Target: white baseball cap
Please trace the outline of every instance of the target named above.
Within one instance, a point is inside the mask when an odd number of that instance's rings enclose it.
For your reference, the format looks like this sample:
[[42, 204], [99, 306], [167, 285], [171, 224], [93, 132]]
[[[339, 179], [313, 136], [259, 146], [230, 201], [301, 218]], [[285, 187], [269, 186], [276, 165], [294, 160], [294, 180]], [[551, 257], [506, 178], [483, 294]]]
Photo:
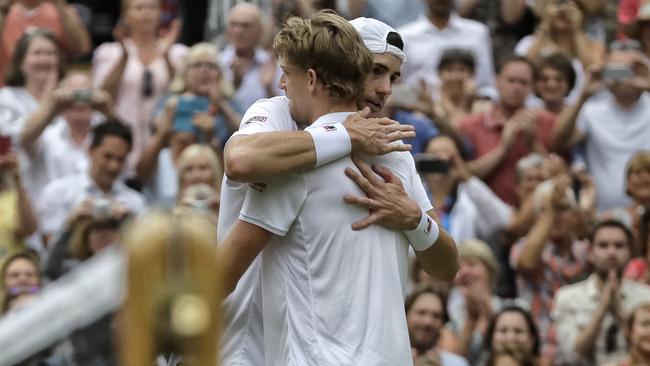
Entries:
[[361, 37], [365, 45], [371, 52], [376, 54], [385, 53], [389, 53], [399, 58], [404, 64], [406, 61], [406, 56], [403, 50], [403, 42], [401, 37], [394, 28], [378, 20], [370, 18], [360, 17], [350, 21]]

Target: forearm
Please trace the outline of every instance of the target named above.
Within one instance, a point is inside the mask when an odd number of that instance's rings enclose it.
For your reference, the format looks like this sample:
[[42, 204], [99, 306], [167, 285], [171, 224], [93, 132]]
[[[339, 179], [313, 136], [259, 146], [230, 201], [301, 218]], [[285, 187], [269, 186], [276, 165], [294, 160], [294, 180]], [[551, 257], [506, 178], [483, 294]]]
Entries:
[[574, 34], [573, 41], [574, 48], [578, 57], [582, 64], [584, 69], [586, 69], [597, 61], [595, 55], [595, 51], [594, 46], [590, 40], [586, 36], [583, 31], [578, 31]]
[[530, 227], [534, 225], [535, 221], [535, 214], [533, 208], [532, 198], [528, 196], [520, 205], [519, 209], [513, 213], [511, 219], [507, 225], [506, 230], [508, 237], [514, 240], [527, 234]]
[[56, 4], [63, 28], [66, 40], [65, 42], [68, 49], [75, 56], [86, 54], [91, 50], [91, 42], [89, 33], [78, 17], [71, 14], [71, 12], [77, 11], [73, 8], [59, 2], [53, 2]]
[[49, 124], [56, 116], [54, 109], [48, 102], [44, 102], [36, 111], [29, 116], [25, 122], [25, 126], [22, 131], [19, 138], [19, 142], [21, 146], [25, 151], [29, 152], [33, 151], [36, 142]]
[[237, 220], [229, 234], [221, 244], [218, 252], [220, 257], [220, 263], [224, 264], [223, 271], [224, 288], [226, 296], [234, 291], [239, 280], [244, 274], [256, 257], [262, 250], [271, 237], [269, 232], [254, 225], [248, 223], [241, 220]]
[[107, 75], [105, 79], [99, 87], [109, 93], [113, 101], [117, 101], [117, 99], [119, 88], [128, 59], [128, 55], [126, 51], [127, 50], [123, 50], [123, 54], [121, 58]]
[[[459, 268], [458, 254], [456, 245], [454, 241], [444, 229], [440, 228], [438, 237], [434, 244], [428, 248], [422, 251], [414, 250], [418, 261], [424, 271], [434, 278], [449, 283], [453, 281]], [[437, 222], [437, 217], [434, 211], [430, 210], [427, 214]]]
[[45, 276], [51, 280], [55, 280], [65, 273], [63, 265], [71, 236], [71, 230], [69, 229], [63, 231], [54, 243], [49, 251], [43, 270]]
[[530, 273], [536, 271], [539, 267], [541, 263], [541, 256], [553, 223], [553, 214], [547, 212], [543, 212], [538, 219], [527, 235], [524, 240], [524, 244], [517, 262], [517, 268], [525, 272]]
[[472, 174], [482, 179], [489, 175], [491, 173], [501, 164], [507, 153], [507, 148], [503, 145], [505, 144], [501, 144], [494, 149], [480, 157], [472, 161], [468, 162], [468, 166]]
[[19, 225], [16, 231], [17, 236], [24, 238], [34, 233], [38, 227], [38, 222], [27, 193], [19, 180], [17, 180], [16, 187], [18, 198], [18, 215]]
[[241, 182], [255, 182], [268, 177], [293, 172], [302, 171], [314, 167], [316, 163], [316, 153], [312, 138], [308, 132], [302, 131], [286, 131], [284, 132], [269, 132], [238, 136], [230, 140], [225, 149], [224, 156], [225, 172], [229, 179]]
[[519, 21], [520, 21], [524, 14], [526, 7], [526, 0], [501, 0], [501, 11], [500, 15], [502, 20], [509, 25], [513, 25]]
[[586, 327], [579, 331], [575, 341], [574, 349], [577, 355], [588, 360], [593, 360], [596, 343], [598, 336], [606, 311], [602, 306], [599, 306], [595, 313], [591, 318], [591, 320]]
[[149, 145], [145, 149], [141, 155], [136, 167], [136, 173], [139, 182], [144, 183], [149, 181], [157, 168], [158, 157], [161, 151], [166, 145], [164, 137], [159, 134], [156, 134]]
[[564, 150], [573, 146], [577, 139], [576, 124], [578, 115], [581, 108], [589, 97], [583, 93], [579, 98], [575, 105], [571, 106], [565, 107], [558, 117], [557, 123], [553, 129], [551, 137], [551, 150], [557, 152]]

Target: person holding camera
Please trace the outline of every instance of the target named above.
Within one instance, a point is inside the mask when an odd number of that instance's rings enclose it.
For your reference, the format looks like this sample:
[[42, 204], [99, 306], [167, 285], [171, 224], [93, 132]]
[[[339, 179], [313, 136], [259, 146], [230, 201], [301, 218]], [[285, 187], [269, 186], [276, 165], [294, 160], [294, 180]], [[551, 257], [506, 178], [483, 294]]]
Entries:
[[91, 139], [90, 132], [92, 125], [100, 122], [102, 117], [113, 118], [113, 104], [110, 95], [102, 90], [93, 90], [90, 78], [84, 73], [74, 73], [69, 75], [50, 93], [45, 98], [36, 111], [27, 118], [19, 136], [20, 152], [24, 152], [28, 162], [22, 172], [29, 185], [32, 196], [36, 199], [45, 186], [53, 180], [85, 171], [88, 167], [88, 147]]
[[604, 67], [594, 67], [588, 70], [587, 81], [578, 101], [574, 106], [565, 109], [560, 115], [552, 133], [552, 145], [554, 149], [570, 148], [582, 143], [585, 147], [586, 166], [589, 173], [593, 176], [597, 187], [609, 187], [598, 191], [597, 201], [599, 211], [625, 206], [630, 202], [625, 195], [625, 164], [637, 150], [647, 149], [650, 138], [650, 99], [650, 74], [649, 61], [640, 51], [636, 45], [630, 42], [615, 42], [611, 46], [612, 51]]

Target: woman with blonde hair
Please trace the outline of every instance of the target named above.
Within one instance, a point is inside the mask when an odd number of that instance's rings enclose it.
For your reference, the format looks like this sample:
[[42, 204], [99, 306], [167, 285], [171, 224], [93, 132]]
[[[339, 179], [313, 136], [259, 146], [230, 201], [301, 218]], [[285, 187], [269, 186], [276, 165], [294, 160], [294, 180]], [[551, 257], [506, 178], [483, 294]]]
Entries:
[[650, 364], [650, 302], [644, 302], [636, 307], [629, 317], [627, 321], [626, 337], [628, 342], [629, 352], [627, 359], [620, 363], [616, 364], [606, 365], [607, 366], [645, 366]]
[[174, 204], [178, 189], [176, 184], [179, 159], [182, 152], [189, 146], [196, 143], [206, 143], [215, 151], [219, 151], [232, 132], [238, 128], [241, 117], [230, 105], [230, 97], [232, 93], [232, 87], [223, 77], [223, 73], [217, 61], [217, 50], [214, 45], [207, 43], [199, 43], [191, 48], [170, 89], [172, 93], [165, 101], [163, 111], [155, 118], [156, 130], [151, 142], [144, 151], [137, 167], [138, 180], [146, 187], [146, 192], [152, 202], [168, 208]]

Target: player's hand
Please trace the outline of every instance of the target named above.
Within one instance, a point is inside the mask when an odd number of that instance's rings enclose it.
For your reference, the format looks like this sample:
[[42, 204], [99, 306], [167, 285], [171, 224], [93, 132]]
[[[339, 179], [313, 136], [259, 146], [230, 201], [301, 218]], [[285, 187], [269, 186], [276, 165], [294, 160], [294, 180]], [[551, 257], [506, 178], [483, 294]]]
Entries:
[[359, 170], [358, 172], [351, 168], [346, 168], [345, 174], [357, 184], [367, 197], [360, 197], [352, 195], [345, 195], [344, 202], [357, 205], [369, 210], [369, 215], [363, 219], [352, 224], [352, 230], [360, 230], [376, 223], [393, 230], [412, 230], [416, 228], [421, 218], [422, 212], [417, 203], [408, 197], [399, 178], [394, 175], [389, 169], [379, 166], [371, 167], [360, 159], [353, 157], [353, 161]]
[[407, 125], [402, 125], [397, 122], [387, 118], [366, 118], [371, 111], [367, 107], [362, 110], [346, 118], [343, 124], [347, 130], [351, 140], [353, 153], [376, 155], [382, 155], [390, 152], [399, 151], [408, 151], [412, 148], [410, 144], [393, 143], [400, 140], [415, 137], [415, 130], [413, 126]]

